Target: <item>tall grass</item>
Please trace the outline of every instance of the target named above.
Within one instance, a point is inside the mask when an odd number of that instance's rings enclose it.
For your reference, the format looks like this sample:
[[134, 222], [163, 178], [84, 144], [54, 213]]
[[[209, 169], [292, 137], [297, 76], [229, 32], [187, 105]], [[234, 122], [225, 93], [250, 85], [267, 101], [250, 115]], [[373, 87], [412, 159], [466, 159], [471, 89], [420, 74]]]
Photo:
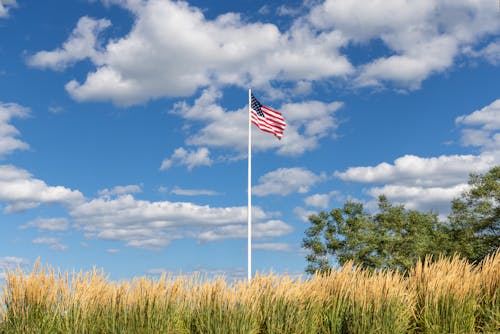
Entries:
[[208, 280], [201, 277], [183, 277], [175, 278], [164, 275], [157, 279], [138, 278], [127, 282], [111, 282], [102, 271], [82, 272], [70, 275], [36, 263], [32, 271], [26, 274], [19, 269], [7, 271], [0, 301], [0, 333], [132, 333], [267, 334], [404, 333], [494, 333], [500, 331], [500, 253], [496, 253], [475, 266], [457, 257], [451, 259], [423, 260], [406, 276], [390, 271], [365, 271], [350, 263], [337, 270], [305, 280], [294, 280], [289, 277], [273, 275], [256, 275], [252, 282], [240, 281], [229, 284], [222, 278]]

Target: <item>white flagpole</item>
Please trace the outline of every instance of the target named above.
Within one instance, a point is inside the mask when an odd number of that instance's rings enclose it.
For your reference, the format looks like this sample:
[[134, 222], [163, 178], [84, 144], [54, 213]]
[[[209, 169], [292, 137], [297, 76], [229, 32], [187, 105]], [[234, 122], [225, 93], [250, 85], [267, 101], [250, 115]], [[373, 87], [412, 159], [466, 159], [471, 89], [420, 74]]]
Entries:
[[249, 89], [248, 94], [249, 99], [248, 110], [248, 188], [247, 192], [248, 198], [248, 207], [247, 211], [248, 219], [248, 262], [248, 281], [250, 282], [252, 277], [251, 264], [252, 259], [251, 256], [251, 250], [252, 244], [251, 240], [252, 236], [251, 231], [252, 213], [251, 209], [252, 207], [251, 198], [252, 200], [251, 191], [251, 89]]

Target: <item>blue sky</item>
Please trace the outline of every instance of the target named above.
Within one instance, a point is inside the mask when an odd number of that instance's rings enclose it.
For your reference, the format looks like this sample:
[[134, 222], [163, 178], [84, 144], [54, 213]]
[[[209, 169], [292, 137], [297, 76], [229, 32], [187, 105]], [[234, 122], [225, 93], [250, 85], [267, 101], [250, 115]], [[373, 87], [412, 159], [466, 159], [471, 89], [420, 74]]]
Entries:
[[379, 194], [413, 209], [433, 210], [446, 218], [451, 200], [466, 189], [469, 172], [483, 173], [500, 162], [500, 20], [498, 2], [490, 0], [381, 0], [368, 3], [362, 0], [246, 1], [93, 0], [47, 1], [0, 0], [0, 270], [12, 265], [31, 266], [39, 256], [42, 262], [67, 270], [102, 268], [114, 279], [170, 272], [220, 274], [238, 278], [246, 277], [247, 88], [264, 104], [281, 111], [289, 124], [281, 141], [253, 127], [254, 270], [300, 274], [306, 266], [301, 243], [309, 214], [339, 206], [349, 199], [361, 201], [372, 211]]

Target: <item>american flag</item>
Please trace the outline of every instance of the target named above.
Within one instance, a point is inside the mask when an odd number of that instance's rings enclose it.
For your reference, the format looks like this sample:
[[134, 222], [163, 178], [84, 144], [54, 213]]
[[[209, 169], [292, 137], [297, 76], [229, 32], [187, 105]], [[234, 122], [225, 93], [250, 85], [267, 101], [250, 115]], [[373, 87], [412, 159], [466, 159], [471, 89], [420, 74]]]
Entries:
[[274, 134], [278, 139], [281, 139], [286, 126], [286, 123], [281, 113], [268, 107], [261, 104], [252, 94], [251, 97], [251, 119], [252, 123], [256, 125], [260, 130]]

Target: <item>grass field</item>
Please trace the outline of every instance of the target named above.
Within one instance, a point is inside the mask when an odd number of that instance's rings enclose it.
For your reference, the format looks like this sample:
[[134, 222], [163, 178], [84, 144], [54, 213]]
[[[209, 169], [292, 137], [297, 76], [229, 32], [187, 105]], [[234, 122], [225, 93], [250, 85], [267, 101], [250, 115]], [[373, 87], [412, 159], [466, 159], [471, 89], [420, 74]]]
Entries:
[[414, 270], [406, 275], [388, 271], [372, 272], [360, 269], [350, 264], [330, 273], [305, 280], [294, 280], [286, 276], [257, 275], [249, 285], [245, 280], [228, 284], [224, 279], [204, 280], [199, 277], [170, 278], [165, 275], [156, 280], [141, 278], [119, 283], [108, 280], [103, 272], [95, 271], [71, 275], [37, 264], [29, 274], [19, 270], [6, 272], [0, 306], [0, 333], [181, 333], [254, 334], [381, 333], [495, 333], [500, 331], [500, 251], [476, 266], [458, 258], [419, 262]]

